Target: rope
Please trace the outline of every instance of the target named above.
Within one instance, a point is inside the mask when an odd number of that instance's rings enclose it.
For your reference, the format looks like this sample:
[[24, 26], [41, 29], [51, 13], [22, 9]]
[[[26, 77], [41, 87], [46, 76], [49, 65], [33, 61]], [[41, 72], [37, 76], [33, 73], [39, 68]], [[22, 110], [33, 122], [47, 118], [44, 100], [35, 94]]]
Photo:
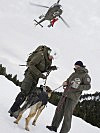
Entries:
[[54, 92], [62, 87], [64, 85], [60, 85], [60, 86], [53, 90], [53, 92]]
[[46, 75], [46, 78], [43, 86], [45, 86], [43, 88], [45, 92], [46, 90], [46, 86], [47, 78], [51, 71], [48, 71]]

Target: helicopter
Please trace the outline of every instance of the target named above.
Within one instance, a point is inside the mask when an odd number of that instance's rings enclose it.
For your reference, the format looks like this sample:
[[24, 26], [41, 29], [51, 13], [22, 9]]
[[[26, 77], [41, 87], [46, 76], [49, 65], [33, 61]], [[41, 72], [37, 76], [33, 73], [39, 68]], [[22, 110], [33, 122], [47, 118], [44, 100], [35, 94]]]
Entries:
[[34, 18], [35, 26], [40, 25], [42, 28], [43, 26], [41, 23], [46, 20], [50, 21], [50, 25], [47, 26], [50, 27], [52, 26], [53, 28], [52, 21], [55, 21], [53, 23], [58, 20], [58, 17], [62, 20], [67, 27], [70, 28], [70, 26], [68, 24], [61, 16], [63, 12], [63, 9], [61, 5], [59, 4], [60, 0], [59, 0], [50, 7], [38, 4], [32, 3], [30, 3], [31, 5], [39, 7], [47, 8], [48, 10], [45, 15], [43, 15], [39, 16], [40, 21], [39, 22], [35, 19]]

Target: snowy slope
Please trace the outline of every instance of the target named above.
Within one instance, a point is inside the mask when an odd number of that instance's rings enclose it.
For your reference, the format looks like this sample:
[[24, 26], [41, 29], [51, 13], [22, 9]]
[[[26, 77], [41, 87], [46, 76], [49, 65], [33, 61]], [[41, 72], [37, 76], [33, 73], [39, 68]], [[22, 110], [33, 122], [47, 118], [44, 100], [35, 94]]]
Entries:
[[[0, 98], [0, 122], [1, 120], [0, 127], [0, 131], [3, 133], [24, 133], [28, 132], [24, 130], [25, 118], [27, 117], [29, 110], [26, 111], [28, 112], [25, 112], [22, 118], [19, 123], [19, 125], [14, 124], [13, 121], [16, 119], [9, 117], [8, 112], [9, 109], [12, 104], [13, 103], [16, 96], [19, 91], [19, 88], [17, 87], [11, 82], [6, 79], [2, 76], [0, 76], [0, 85], [1, 89]], [[50, 125], [52, 120], [55, 109], [55, 106], [48, 104], [47, 107], [43, 111], [37, 122], [37, 123], [36, 127], [32, 126], [32, 120], [29, 125], [30, 131], [30, 133], [51, 133], [45, 127], [46, 125]], [[99, 133], [100, 129], [97, 128], [92, 126], [89, 124], [80, 119], [73, 116], [72, 128], [70, 132], [71, 133], [79, 133], [77, 132], [86, 133]], [[58, 132], [60, 129], [59, 127]]]
[[[55, 0], [13, 0], [0, 0], [0, 63], [7, 67], [7, 73], [18, 74], [18, 78], [22, 81], [25, 67], [20, 67], [19, 64], [24, 64], [27, 58], [29, 53], [39, 45], [41, 44], [45, 44], [49, 46], [57, 52], [57, 57], [54, 63], [59, 67], [58, 71], [51, 73], [48, 79], [48, 84], [54, 89], [60, 85], [73, 71], [73, 65], [76, 60], [82, 60], [86, 64], [92, 78], [92, 89], [87, 93], [92, 92], [99, 91], [99, 82], [100, 64], [98, 60], [100, 56], [100, 44], [99, 46], [100, 39], [99, 34], [100, 36], [100, 13], [99, 15], [100, 9], [100, 0], [70, 0], [64, 1], [66, 0], [60, 0], [64, 10], [63, 16], [67, 21], [71, 27], [71, 29], [69, 29], [63, 24], [61, 20], [60, 20], [55, 24], [54, 28], [49, 29], [47, 28], [48, 22], [43, 22], [44, 28], [39, 27], [39, 26], [35, 28], [33, 21], [34, 18], [38, 19], [38, 16], [47, 11], [47, 9], [34, 7], [29, 4], [30, 2], [34, 2], [39, 4], [43, 4], [49, 6], [53, 4]], [[14, 119], [9, 117], [7, 112], [9, 108], [13, 102], [19, 90], [19, 88], [14, 85], [10, 82], [0, 76], [0, 84], [1, 88], [0, 99], [0, 106], [2, 110], [0, 110], [0, 114], [2, 123], [0, 125], [0, 130], [3, 133], [9, 132], [10, 133], [14, 132], [16, 133], [27, 132], [23, 130], [24, 124], [24, 117], [18, 126], [14, 125], [13, 122]], [[43, 132], [44, 133], [49, 132], [45, 127], [46, 124], [50, 124], [52, 116], [54, 113], [55, 108], [49, 104], [41, 116], [39, 122], [37, 123], [37, 127], [32, 127], [30, 124], [31, 132], [39, 133]], [[82, 133], [84, 132], [99, 133], [98, 129], [73, 116], [73, 120], [71, 133], [76, 133], [80, 131]], [[45, 118], [45, 114], [50, 114], [47, 116]]]

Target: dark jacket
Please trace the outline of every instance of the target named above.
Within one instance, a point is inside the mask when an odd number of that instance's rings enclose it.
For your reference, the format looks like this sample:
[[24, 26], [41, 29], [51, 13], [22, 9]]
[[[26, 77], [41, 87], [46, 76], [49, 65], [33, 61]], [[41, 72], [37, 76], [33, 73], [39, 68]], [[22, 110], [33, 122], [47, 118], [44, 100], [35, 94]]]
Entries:
[[90, 76], [88, 74], [88, 70], [87, 69], [83, 67], [79, 67], [78, 69], [74, 69], [75, 71], [75, 72], [71, 74], [69, 78], [66, 80], [68, 85], [67, 84], [67, 88], [65, 90], [63, 95], [68, 97], [69, 98], [74, 99], [72, 100], [78, 101], [79, 98], [82, 93], [83, 90], [89, 90], [91, 87], [91, 83], [90, 85], [91, 80]]
[[30, 76], [31, 76], [35, 79], [38, 80], [36, 79], [43, 78], [44, 75], [41, 73], [47, 72], [52, 63], [52, 60], [49, 60], [47, 53], [48, 52], [39, 51], [41, 52], [36, 53], [30, 62], [28, 68], [28, 72], [29, 70]]
[[25, 77], [22, 83], [21, 87], [21, 91], [22, 91], [26, 94], [24, 95], [28, 95], [31, 91], [35, 90], [34, 91], [36, 90], [36, 86], [38, 82], [39, 78], [43, 78], [43, 79], [47, 77], [42, 73], [49, 71], [47, 70], [51, 67], [52, 61], [53, 60], [49, 60], [48, 49], [50, 48], [46, 47], [45, 47], [43, 51], [39, 51], [34, 54], [34, 55], [28, 63], [28, 67], [25, 72]]

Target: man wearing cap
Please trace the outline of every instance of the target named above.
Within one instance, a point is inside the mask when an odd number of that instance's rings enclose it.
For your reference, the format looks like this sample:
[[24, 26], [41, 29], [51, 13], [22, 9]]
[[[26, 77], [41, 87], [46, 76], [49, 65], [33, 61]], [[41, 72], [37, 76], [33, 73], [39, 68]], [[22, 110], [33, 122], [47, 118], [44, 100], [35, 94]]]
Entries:
[[63, 82], [63, 86], [64, 90], [63, 94], [60, 100], [56, 109], [55, 114], [53, 118], [51, 126], [46, 126], [46, 129], [47, 127], [50, 131], [54, 131], [57, 132], [57, 128], [58, 128], [63, 118], [63, 123], [61, 128], [60, 133], [68, 133], [71, 127], [71, 123], [73, 111], [81, 95], [83, 90], [89, 90], [91, 88], [90, 81], [91, 83], [91, 79], [89, 75], [88, 74], [88, 69], [87, 71], [86, 66], [84, 66], [82, 61], [78, 61], [74, 64], [75, 66], [74, 71], [69, 77], [66, 81]]

